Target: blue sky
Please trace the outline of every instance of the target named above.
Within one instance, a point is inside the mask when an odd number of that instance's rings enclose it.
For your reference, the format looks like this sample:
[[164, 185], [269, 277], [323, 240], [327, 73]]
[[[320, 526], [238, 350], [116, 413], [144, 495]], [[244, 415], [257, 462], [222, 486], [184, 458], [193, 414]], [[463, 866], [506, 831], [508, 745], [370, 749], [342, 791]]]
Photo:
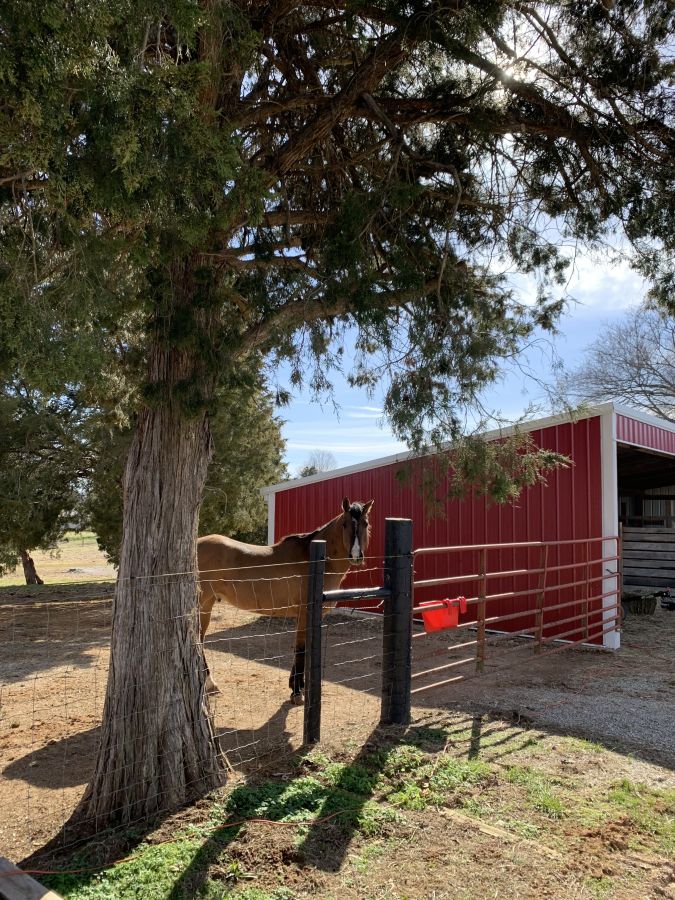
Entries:
[[[549, 411], [545, 394], [539, 383], [525, 374], [521, 369], [529, 369], [543, 382], [553, 382], [553, 360], [556, 354], [569, 369], [581, 362], [585, 348], [601, 333], [603, 323], [619, 319], [629, 308], [642, 300], [645, 290], [644, 282], [624, 264], [613, 265], [604, 259], [581, 257], [577, 261], [567, 288], [570, 299], [569, 309], [559, 324], [560, 335], [546, 337], [524, 354], [504, 372], [502, 380], [485, 395], [485, 404], [510, 420], [516, 420], [533, 403], [539, 405], [542, 416]], [[292, 476], [305, 464], [312, 451], [318, 449], [332, 452], [339, 468], [407, 449], [391, 433], [381, 414], [382, 393], [370, 397], [364, 391], [351, 388], [343, 379], [335, 377], [335, 400], [339, 407], [337, 412], [330, 401], [322, 405], [310, 401], [307, 394], [296, 393], [290, 405], [280, 412], [285, 422], [283, 433], [287, 443], [286, 459]], [[533, 298], [534, 285], [524, 278], [511, 280], [523, 299]]]

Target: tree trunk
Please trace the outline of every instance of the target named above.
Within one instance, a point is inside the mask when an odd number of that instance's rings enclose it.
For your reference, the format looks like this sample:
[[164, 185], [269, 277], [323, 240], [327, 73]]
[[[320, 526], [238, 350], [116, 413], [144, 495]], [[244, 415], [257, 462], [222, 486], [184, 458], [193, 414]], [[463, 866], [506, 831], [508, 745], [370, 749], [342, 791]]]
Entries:
[[35, 566], [34, 561], [27, 551], [22, 549], [19, 553], [22, 562], [26, 583], [27, 584], [44, 584], [43, 580], [38, 576]]
[[113, 612], [110, 665], [101, 737], [94, 774], [79, 807], [65, 829], [79, 836], [110, 826], [151, 818], [195, 799], [222, 783], [221, 758], [212, 729], [205, 690], [205, 661], [198, 640], [196, 541], [199, 511], [211, 448], [208, 422], [205, 412], [189, 418], [174, 397], [173, 387], [194, 378], [199, 364], [190, 350], [165, 349], [158, 338], [150, 360], [151, 382], [167, 387], [167, 399], [154, 408], [142, 410], [125, 469], [123, 538]]

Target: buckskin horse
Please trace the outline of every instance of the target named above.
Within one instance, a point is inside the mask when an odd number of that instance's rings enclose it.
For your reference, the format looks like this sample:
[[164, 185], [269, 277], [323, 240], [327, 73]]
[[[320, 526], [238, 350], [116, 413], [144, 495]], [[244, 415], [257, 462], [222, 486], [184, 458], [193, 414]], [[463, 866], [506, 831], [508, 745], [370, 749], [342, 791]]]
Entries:
[[[307, 600], [310, 548], [312, 540], [326, 540], [325, 590], [338, 590], [351, 567], [363, 565], [370, 534], [369, 514], [374, 501], [351, 503], [345, 496], [340, 515], [311, 533], [287, 536], [272, 546], [260, 546], [243, 543], [221, 535], [208, 535], [198, 540], [200, 638], [203, 644], [215, 600], [223, 600], [237, 608], [267, 616], [296, 618], [297, 623], [294, 661], [289, 680], [292, 703], [303, 703]], [[208, 671], [206, 687], [208, 693], [219, 693]]]

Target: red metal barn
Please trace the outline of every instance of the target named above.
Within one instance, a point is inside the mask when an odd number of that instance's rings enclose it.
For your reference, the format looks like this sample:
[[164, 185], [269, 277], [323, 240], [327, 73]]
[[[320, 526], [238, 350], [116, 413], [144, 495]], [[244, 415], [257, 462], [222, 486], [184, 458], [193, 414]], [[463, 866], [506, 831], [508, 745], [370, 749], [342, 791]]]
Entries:
[[[533, 632], [535, 591], [545, 577], [544, 636], [602, 644], [609, 649], [619, 647], [619, 633], [615, 629], [618, 579], [617, 540], [620, 518], [637, 496], [660, 502], [675, 492], [675, 425], [614, 404], [605, 404], [574, 420], [560, 416], [534, 421], [525, 426], [538, 446], [561, 452], [570, 458], [573, 464], [550, 475], [547, 484], [528, 488], [514, 504], [496, 506], [481, 498], [447, 501], [443, 515], [429, 516], [413, 472], [420, 463], [408, 455], [391, 456], [265, 488], [269, 511], [269, 543], [289, 534], [311, 531], [338, 514], [343, 496], [362, 501], [374, 499], [372, 540], [368, 552], [374, 568], [365, 574], [349, 576], [349, 585], [379, 583], [385, 517], [411, 518], [414, 524], [415, 568], [415, 602], [475, 594], [480, 547], [490, 545], [483, 557], [491, 574], [489, 617], [501, 619], [495, 630]], [[420, 582], [449, 577], [457, 579], [449, 586], [420, 586]], [[416, 551], [433, 546], [454, 549], [430, 554]], [[400, 472], [410, 466], [414, 476], [401, 481]], [[475, 577], [463, 584], [458, 578], [471, 575]], [[593, 574], [590, 586], [583, 571]], [[509, 431], [487, 436], [497, 439]]]

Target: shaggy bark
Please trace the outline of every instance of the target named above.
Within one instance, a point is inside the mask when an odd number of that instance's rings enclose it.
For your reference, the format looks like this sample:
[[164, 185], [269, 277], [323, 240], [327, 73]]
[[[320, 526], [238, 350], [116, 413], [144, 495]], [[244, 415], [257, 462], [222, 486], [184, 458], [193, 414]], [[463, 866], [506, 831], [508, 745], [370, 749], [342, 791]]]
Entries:
[[20, 550], [19, 553], [22, 563], [26, 584], [44, 584], [44, 582], [37, 573], [34, 561], [33, 559], [26, 550]]
[[[209, 716], [203, 652], [198, 640], [196, 542], [199, 510], [211, 447], [207, 414], [188, 417], [178, 403], [170, 400], [154, 408], [143, 410], [125, 469], [124, 533], [114, 605], [110, 666], [100, 744], [95, 771], [82, 802], [68, 825], [78, 833], [93, 833], [104, 827], [145, 819], [182, 805], [221, 784], [221, 759]], [[156, 347], [150, 365], [152, 380], [170, 387], [194, 373], [194, 361], [187, 352]]]

